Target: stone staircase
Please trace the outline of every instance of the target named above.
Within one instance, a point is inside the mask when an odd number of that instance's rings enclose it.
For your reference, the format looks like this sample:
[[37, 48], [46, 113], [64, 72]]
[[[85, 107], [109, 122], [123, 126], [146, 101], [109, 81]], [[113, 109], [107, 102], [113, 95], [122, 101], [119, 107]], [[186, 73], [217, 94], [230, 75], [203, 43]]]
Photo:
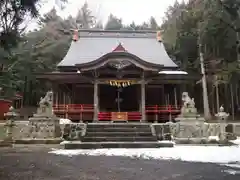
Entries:
[[87, 124], [86, 133], [84, 137], [83, 137], [81, 141], [74, 141], [68, 144], [65, 144], [65, 149], [89, 149], [110, 148], [150, 148], [169, 147], [173, 147], [173, 145], [168, 143], [159, 142], [156, 136], [153, 135], [150, 124], [136, 123], [98, 123], [91, 123]]

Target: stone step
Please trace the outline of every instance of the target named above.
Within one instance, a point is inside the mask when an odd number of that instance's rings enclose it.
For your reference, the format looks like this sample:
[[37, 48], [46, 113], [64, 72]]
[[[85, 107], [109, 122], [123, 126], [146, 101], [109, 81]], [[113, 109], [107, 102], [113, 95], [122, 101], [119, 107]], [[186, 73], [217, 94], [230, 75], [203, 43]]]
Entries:
[[128, 133], [124, 132], [87, 132], [85, 136], [88, 137], [103, 137], [107, 136], [108, 137], [127, 136], [127, 137], [134, 136], [139, 137], [152, 136], [152, 133], [150, 132], [126, 132]]
[[151, 132], [151, 129], [149, 128], [129, 128], [125, 127], [127, 128], [116, 127], [112, 127], [96, 128], [91, 128], [87, 127], [87, 132]]
[[125, 137], [127, 136], [121, 137], [87, 137], [85, 136], [82, 141], [85, 142], [139, 142], [143, 141], [147, 142], [152, 141], [157, 141], [157, 138], [153, 136], [145, 137]]
[[74, 141], [70, 143], [67, 143], [63, 145], [65, 149], [95, 149], [112, 148], [159, 148], [170, 147], [174, 147], [174, 145], [173, 143], [161, 142], [86, 142]]

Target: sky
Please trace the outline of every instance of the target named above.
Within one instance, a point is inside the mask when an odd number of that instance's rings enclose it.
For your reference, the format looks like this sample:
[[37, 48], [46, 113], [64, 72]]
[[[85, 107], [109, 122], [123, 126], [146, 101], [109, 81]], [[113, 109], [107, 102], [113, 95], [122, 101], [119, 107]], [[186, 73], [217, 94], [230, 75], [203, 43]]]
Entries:
[[[151, 16], [155, 17], [158, 23], [161, 24], [164, 14], [167, 10], [168, 6], [173, 5], [176, 0], [67, 0], [70, 2], [66, 6], [64, 10], [59, 10], [59, 16], [66, 17], [70, 15], [74, 16], [84, 3], [87, 2], [94, 16], [98, 17], [98, 19], [104, 23], [106, 23], [108, 17], [110, 13], [111, 13], [119, 18], [121, 18], [124, 24], [130, 24], [133, 20], [136, 24], [140, 24], [149, 20]], [[56, 0], [49, 0], [49, 2], [44, 5], [41, 9], [41, 13], [45, 13], [49, 11], [53, 6], [53, 5]], [[182, 1], [184, 0], [177, 0]]]

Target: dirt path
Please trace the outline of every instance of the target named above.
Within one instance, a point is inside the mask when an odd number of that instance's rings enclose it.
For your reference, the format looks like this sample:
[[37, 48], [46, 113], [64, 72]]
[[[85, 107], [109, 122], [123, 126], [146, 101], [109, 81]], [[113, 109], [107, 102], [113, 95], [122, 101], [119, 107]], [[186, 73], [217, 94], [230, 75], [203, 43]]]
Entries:
[[24, 147], [26, 148], [0, 149], [0, 180], [174, 180], [197, 180], [201, 179], [206, 180], [240, 180], [240, 175], [231, 175], [222, 171], [229, 169], [229, 168], [211, 164], [191, 163], [176, 161], [166, 161], [152, 160], [134, 159], [122, 157], [103, 157], [74, 156], [72, 157], [60, 156], [48, 153], [50, 147], [40, 147], [30, 148]]

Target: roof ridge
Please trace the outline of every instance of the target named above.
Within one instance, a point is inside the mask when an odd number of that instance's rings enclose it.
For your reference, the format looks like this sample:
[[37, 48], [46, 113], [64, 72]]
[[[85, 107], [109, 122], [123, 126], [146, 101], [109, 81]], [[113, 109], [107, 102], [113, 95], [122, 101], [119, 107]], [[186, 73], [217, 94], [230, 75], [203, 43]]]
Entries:
[[[109, 30], [93, 29], [78, 29], [78, 32], [87, 32], [92, 33], [90, 32], [105, 33], [138, 33], [136, 34], [141, 33], [139, 34], [144, 33], [151, 33], [155, 34], [159, 31], [155, 30], [157, 31], [149, 30]], [[74, 30], [73, 28], [72, 30]]]
[[79, 34], [80, 39], [83, 38], [139, 38], [147, 38], [156, 39], [157, 41], [156, 34], [157, 33], [140, 32], [142, 33], [137, 32], [137, 33], [133, 31], [129, 32], [125, 33], [127, 32], [113, 31], [80, 31]]

